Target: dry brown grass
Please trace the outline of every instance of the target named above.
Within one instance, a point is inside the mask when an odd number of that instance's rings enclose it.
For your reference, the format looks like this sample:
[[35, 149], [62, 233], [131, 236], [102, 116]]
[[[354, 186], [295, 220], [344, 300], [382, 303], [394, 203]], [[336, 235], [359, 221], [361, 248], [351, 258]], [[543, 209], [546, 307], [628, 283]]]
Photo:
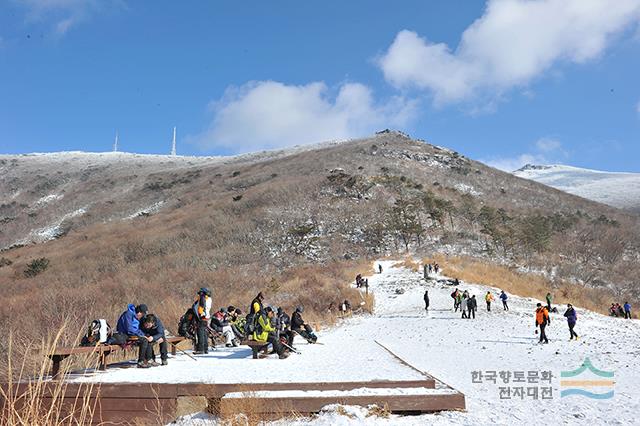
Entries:
[[413, 259], [412, 257], [408, 256], [404, 259], [404, 260], [393, 264], [392, 267], [397, 268], [405, 268], [413, 271], [414, 272], [418, 272], [420, 268], [420, 264]]
[[496, 287], [517, 295], [544, 300], [547, 292], [551, 292], [554, 298], [554, 304], [563, 304], [570, 303], [577, 306], [607, 315], [611, 301], [616, 300], [612, 292], [604, 289], [588, 288], [575, 284], [562, 281], [552, 281], [541, 275], [528, 273], [523, 273], [502, 265], [491, 263], [486, 260], [467, 257], [450, 257], [442, 255], [437, 255], [430, 258], [425, 258], [422, 262], [429, 263], [438, 262], [447, 276], [454, 277], [469, 282]]

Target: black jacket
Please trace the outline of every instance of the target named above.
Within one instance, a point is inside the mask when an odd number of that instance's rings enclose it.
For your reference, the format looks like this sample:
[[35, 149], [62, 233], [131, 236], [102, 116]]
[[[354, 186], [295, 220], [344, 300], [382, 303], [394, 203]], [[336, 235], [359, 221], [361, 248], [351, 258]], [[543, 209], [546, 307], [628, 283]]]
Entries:
[[477, 309], [477, 303], [476, 299], [472, 297], [473, 298], [469, 298], [467, 302], [467, 308], [470, 309], [474, 310]]
[[162, 322], [159, 317], [156, 316], [156, 323], [154, 327], [148, 328], [144, 328], [144, 319], [141, 323], [140, 330], [146, 335], [153, 337], [153, 340], [156, 341], [160, 339], [165, 337], [165, 329]]
[[295, 311], [292, 316], [291, 321], [291, 328], [294, 330], [300, 329], [304, 326], [304, 321], [300, 313], [301, 312]]

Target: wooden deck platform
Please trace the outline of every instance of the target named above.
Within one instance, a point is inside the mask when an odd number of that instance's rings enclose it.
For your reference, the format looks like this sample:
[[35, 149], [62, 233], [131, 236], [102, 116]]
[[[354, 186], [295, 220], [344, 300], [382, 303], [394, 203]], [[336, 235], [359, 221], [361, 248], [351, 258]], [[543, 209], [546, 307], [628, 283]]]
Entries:
[[[182, 384], [133, 384], [129, 383], [103, 384], [88, 384], [48, 382], [38, 394], [43, 410], [54, 404], [62, 407], [61, 411], [80, 416], [83, 405], [91, 410], [85, 410], [86, 423], [133, 424], [153, 424], [168, 423], [182, 413], [178, 409], [181, 400], [197, 397], [207, 401], [207, 410], [217, 414], [228, 414], [234, 411], [249, 411], [253, 414], [271, 418], [285, 417], [293, 412], [300, 414], [316, 413], [325, 405], [336, 403], [359, 405], [378, 404], [398, 413], [419, 413], [449, 410], [465, 410], [464, 395], [458, 392], [428, 395], [404, 395], [382, 396], [367, 395], [348, 397], [306, 397], [266, 399], [251, 393], [263, 391], [348, 391], [361, 388], [420, 388], [435, 389], [436, 383], [434, 379], [426, 378], [421, 380], [407, 381], [297, 383], [219, 384], [186, 383]], [[13, 395], [14, 404], [6, 404], [6, 400], [0, 396], [0, 423], [4, 424], [3, 419], [7, 419], [9, 406], [19, 407], [25, 403], [32, 387], [24, 383], [11, 386], [2, 385], [3, 393]], [[238, 392], [245, 393], [242, 398], [244, 402], [240, 407], [224, 395]]]

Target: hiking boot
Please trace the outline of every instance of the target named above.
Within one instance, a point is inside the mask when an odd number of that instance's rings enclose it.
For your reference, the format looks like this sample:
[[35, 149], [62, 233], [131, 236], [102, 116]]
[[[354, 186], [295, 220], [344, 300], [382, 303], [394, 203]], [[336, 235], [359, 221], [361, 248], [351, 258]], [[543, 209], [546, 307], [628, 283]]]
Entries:
[[238, 339], [233, 339], [232, 344], [233, 347], [238, 347], [240, 343]]
[[159, 363], [158, 363], [154, 360], [148, 362], [148, 365], [152, 367], [156, 367], [160, 365]]
[[137, 363], [137, 368], [150, 368], [150, 365], [145, 361], [141, 361]]
[[162, 359], [161, 361], [161, 365], [164, 366], [168, 365], [168, 363], [167, 359]]
[[200, 351], [194, 351], [193, 354], [196, 355], [200, 355], [206, 352]]
[[289, 353], [287, 352], [283, 352], [283, 353], [279, 355], [279, 359], [286, 359], [289, 355]]
[[228, 348], [233, 346], [233, 344], [231, 343], [226, 343], [225, 346], [228, 347]]

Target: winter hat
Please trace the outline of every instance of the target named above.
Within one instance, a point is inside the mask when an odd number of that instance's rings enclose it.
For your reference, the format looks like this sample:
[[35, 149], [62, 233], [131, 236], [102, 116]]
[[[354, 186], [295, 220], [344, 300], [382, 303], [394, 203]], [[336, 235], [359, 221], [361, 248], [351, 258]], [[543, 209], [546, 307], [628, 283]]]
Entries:
[[236, 308], [233, 306], [231, 305], [227, 307], [227, 312], [231, 313], [232, 312], [236, 311]]
[[303, 306], [297, 306], [296, 309], [297, 312], [302, 313], [304, 312], [304, 310]]
[[146, 314], [148, 311], [147, 305], [145, 304], [138, 304], [140, 305], [136, 306], [135, 311], [137, 313], [141, 313]]
[[273, 312], [273, 310], [271, 306], [267, 306], [265, 309], [265, 312], [270, 313], [268, 312]]

